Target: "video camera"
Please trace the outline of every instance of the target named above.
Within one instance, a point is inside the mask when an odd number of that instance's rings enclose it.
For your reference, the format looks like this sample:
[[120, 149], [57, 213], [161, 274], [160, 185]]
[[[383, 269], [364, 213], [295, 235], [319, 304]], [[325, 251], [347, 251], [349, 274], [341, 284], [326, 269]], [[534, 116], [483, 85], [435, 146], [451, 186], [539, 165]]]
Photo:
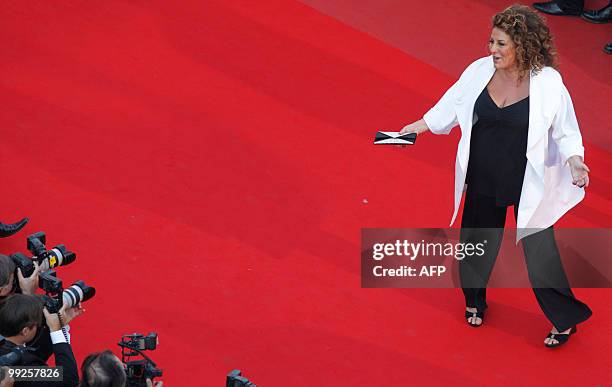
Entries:
[[[162, 369], [156, 368], [156, 364], [149, 357], [142, 352], [157, 349], [158, 341], [157, 333], [150, 333], [145, 336], [139, 333], [133, 333], [135, 334], [123, 335], [121, 340], [118, 344], [121, 348], [122, 361], [126, 366], [127, 381], [126, 386], [133, 387], [146, 386], [146, 380], [149, 379], [153, 380], [156, 377], [161, 377], [163, 373]], [[133, 360], [129, 359], [138, 355], [143, 359]]]
[[81, 280], [77, 281], [69, 287], [64, 290], [61, 279], [57, 278], [55, 270], [49, 270], [39, 274], [39, 286], [46, 294], [42, 297], [44, 305], [50, 314], [57, 313], [65, 304], [69, 308], [76, 306], [80, 303], [91, 299], [95, 294], [95, 288], [87, 285]]
[[62, 244], [56, 246], [47, 251], [46, 246], [46, 236], [44, 232], [38, 232], [27, 236], [27, 249], [33, 254], [33, 258], [29, 258], [22, 253], [15, 253], [10, 255], [10, 257], [18, 268], [20, 269], [24, 277], [30, 277], [34, 270], [34, 262], [36, 261], [41, 268], [42, 272], [57, 267], [67, 265], [75, 261], [76, 255], [74, 252], [67, 250], [66, 246]]

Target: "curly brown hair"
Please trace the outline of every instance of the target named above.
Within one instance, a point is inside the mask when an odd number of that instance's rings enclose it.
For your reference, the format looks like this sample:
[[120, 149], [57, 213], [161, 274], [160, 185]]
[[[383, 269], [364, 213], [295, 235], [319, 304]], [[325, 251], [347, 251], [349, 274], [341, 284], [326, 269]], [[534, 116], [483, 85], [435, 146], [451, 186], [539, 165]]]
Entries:
[[524, 77], [530, 71], [536, 73], [546, 66], [557, 68], [557, 55], [552, 36], [544, 18], [526, 6], [515, 4], [496, 14], [492, 19], [492, 26], [501, 30], [510, 36], [515, 45], [517, 59], [520, 77]]

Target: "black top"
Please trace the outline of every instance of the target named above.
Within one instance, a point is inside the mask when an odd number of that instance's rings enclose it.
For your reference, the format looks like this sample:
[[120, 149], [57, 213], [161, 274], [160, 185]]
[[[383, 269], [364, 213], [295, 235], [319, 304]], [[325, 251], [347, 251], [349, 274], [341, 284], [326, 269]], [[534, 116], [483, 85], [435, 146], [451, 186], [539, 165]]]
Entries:
[[518, 205], [527, 161], [526, 155], [529, 119], [529, 97], [510, 105], [500, 108], [493, 102], [486, 86], [475, 102], [474, 112], [478, 119], [472, 129], [469, 160], [466, 181], [471, 191], [479, 194], [496, 198], [496, 206]]

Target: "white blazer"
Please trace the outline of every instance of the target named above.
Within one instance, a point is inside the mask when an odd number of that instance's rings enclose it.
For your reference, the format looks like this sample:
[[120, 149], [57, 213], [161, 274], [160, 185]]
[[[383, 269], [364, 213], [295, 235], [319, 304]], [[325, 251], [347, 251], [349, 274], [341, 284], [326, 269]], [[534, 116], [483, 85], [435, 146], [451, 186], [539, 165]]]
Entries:
[[[584, 149], [579, 128], [570, 96], [559, 73], [551, 67], [545, 67], [537, 74], [530, 73], [528, 142], [526, 154], [528, 161], [523, 182], [517, 220], [517, 241], [543, 228], [550, 227], [564, 214], [583, 199], [585, 194], [584, 189], [573, 185], [571, 174], [567, 159], [575, 154], [584, 157]], [[477, 60], [468, 66], [459, 79], [423, 117], [430, 130], [436, 134], [448, 134], [454, 126], [459, 125], [462, 134], [458, 146], [455, 167], [455, 182], [454, 211], [450, 225], [455, 222], [465, 185], [465, 181], [469, 157], [471, 131], [474, 119], [474, 106], [477, 98], [489, 82], [495, 71], [492, 55]]]

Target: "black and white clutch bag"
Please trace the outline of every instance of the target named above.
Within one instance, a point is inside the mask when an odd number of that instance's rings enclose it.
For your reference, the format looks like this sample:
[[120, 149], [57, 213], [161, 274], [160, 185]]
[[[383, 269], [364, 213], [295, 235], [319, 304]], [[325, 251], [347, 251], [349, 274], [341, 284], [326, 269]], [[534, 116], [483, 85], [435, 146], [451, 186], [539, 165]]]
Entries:
[[399, 132], [389, 132], [377, 131], [374, 142], [375, 145], [413, 145], [416, 141], [417, 133], [411, 133], [400, 135]]

